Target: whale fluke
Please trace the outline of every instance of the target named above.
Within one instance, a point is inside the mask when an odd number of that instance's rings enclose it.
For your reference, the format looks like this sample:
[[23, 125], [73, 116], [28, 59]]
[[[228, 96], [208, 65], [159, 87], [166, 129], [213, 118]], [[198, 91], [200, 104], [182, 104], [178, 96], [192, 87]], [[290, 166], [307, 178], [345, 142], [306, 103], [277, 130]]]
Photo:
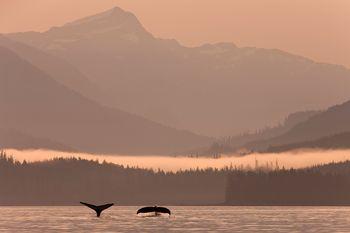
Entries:
[[97, 206], [95, 205], [90, 204], [83, 202], [79, 202], [82, 204], [96, 211], [97, 217], [100, 217], [102, 211], [114, 205], [114, 203], [106, 204]]
[[160, 213], [166, 213], [170, 215], [171, 215], [171, 211], [168, 208], [164, 207], [152, 206], [154, 207], [149, 206], [151, 207], [146, 207], [140, 208], [137, 212], [137, 214], [142, 213], [146, 213], [155, 212], [156, 215]]

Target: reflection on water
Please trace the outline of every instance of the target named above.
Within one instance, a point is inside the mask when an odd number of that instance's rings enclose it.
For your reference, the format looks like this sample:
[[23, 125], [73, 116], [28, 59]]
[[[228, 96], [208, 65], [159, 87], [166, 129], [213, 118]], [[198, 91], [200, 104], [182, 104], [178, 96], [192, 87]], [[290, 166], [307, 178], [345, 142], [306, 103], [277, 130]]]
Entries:
[[320, 233], [325, 232], [350, 232], [350, 207], [171, 207], [174, 214], [170, 217], [165, 216], [149, 218], [137, 216], [136, 211], [139, 207], [120, 207], [116, 206], [102, 213], [101, 218], [96, 218], [94, 213], [84, 207], [1, 207], [0, 228], [0, 232], [119, 232], [250, 232], [316, 232]]

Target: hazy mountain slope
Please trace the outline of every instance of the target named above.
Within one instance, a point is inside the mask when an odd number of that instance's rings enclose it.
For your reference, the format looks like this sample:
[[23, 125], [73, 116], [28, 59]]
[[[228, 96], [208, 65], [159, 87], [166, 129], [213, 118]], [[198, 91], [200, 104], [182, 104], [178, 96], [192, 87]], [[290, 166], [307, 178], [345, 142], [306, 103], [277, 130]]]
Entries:
[[350, 148], [350, 132], [344, 132], [346, 133], [342, 133], [330, 136], [324, 137], [311, 141], [302, 142], [289, 144], [278, 146], [273, 146], [268, 148], [266, 152], [281, 152], [293, 150], [298, 149], [346, 149]]
[[336, 105], [323, 112], [319, 113], [305, 121], [298, 124], [284, 134], [280, 136], [269, 139], [268, 140], [251, 143], [248, 147], [263, 150], [269, 147], [274, 147], [281, 146], [287, 144], [301, 143], [309, 141], [313, 141], [317, 139], [342, 133], [350, 131], [350, 100], [340, 105]]
[[217, 143], [227, 148], [230, 148], [232, 152], [247, 144], [247, 143], [264, 140], [279, 136], [284, 134], [298, 124], [305, 121], [316, 114], [320, 113], [320, 111], [301, 111], [303, 112], [298, 112], [290, 114], [284, 119], [283, 123], [278, 125], [274, 127], [266, 127], [255, 132], [251, 132], [242, 134], [241, 135], [225, 137], [218, 141]]
[[0, 34], [0, 46], [5, 47], [13, 51], [21, 57], [55, 79], [58, 82], [88, 97], [103, 103], [103, 99], [107, 99], [107, 95], [100, 90], [97, 85], [95, 85], [90, 81], [76, 68], [63, 59], [57, 57], [43, 51], [19, 42], [14, 41]]
[[22, 132], [37, 137], [57, 141], [81, 151], [104, 153], [169, 153], [205, 145], [212, 140], [205, 137], [198, 136], [189, 132], [176, 130], [115, 109], [103, 107], [58, 83], [41, 71], [9, 50], [0, 47], [0, 127], [17, 129]]
[[188, 129], [210, 135], [230, 135], [260, 128], [267, 125], [276, 125], [287, 113], [312, 109], [322, 109], [350, 98], [350, 71], [340, 66], [316, 63], [308, 59], [276, 50], [252, 48], [239, 48], [229, 42], [190, 48], [185, 47], [173, 40], [162, 40], [154, 37], [144, 29], [135, 16], [118, 8], [114, 8], [106, 12], [67, 24], [61, 27], [55, 27], [43, 33], [32, 32], [9, 34], [12, 39], [26, 43], [67, 60], [81, 71], [91, 80], [113, 96], [107, 103], [127, 111], [140, 114], [156, 121], [179, 128]]
[[0, 149], [7, 149], [7, 148], [23, 150], [26, 149], [48, 149], [62, 151], [74, 151], [74, 149], [57, 142], [54, 142], [50, 140], [42, 138], [39, 138], [33, 137], [27, 134], [22, 133], [16, 130], [0, 128]]

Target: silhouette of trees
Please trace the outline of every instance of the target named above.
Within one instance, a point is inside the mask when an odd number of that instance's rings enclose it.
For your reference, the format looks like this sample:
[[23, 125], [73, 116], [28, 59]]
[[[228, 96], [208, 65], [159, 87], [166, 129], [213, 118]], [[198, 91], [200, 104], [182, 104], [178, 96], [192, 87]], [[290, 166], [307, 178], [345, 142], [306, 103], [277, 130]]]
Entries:
[[276, 153], [281, 152], [298, 149], [312, 148], [323, 149], [346, 149], [350, 148], [350, 132], [344, 132], [342, 133], [336, 134], [324, 137], [314, 140], [295, 143], [287, 144], [276, 146], [271, 146], [267, 148], [266, 152], [271, 152]]
[[201, 154], [208, 155], [213, 155], [217, 153], [237, 153], [243, 155], [250, 153], [257, 150], [262, 150], [261, 145], [265, 148], [264, 144], [266, 140], [282, 135], [287, 132], [299, 123], [305, 121], [315, 115], [321, 112], [318, 111], [302, 111], [300, 112], [292, 113], [285, 118], [283, 122], [273, 127], [268, 126], [261, 129], [257, 129], [253, 131], [249, 131], [233, 136], [227, 136], [219, 138], [217, 141], [213, 142], [209, 148]]
[[152, 205], [156, 204], [177, 205], [203, 205], [214, 204], [245, 205], [350, 205], [350, 161], [335, 163], [303, 169], [279, 169], [278, 161], [264, 164], [255, 163], [255, 168], [240, 166], [231, 166], [221, 169], [196, 169], [174, 172], [168, 172], [117, 165], [104, 161], [100, 163], [96, 160], [89, 160], [78, 158], [59, 158], [38, 162], [19, 162], [8, 156], [4, 152], [0, 152], [0, 205], [70, 205], [77, 204], [81, 201], [98, 204], [100, 203], [113, 202], [119, 205]]
[[228, 182], [226, 192], [226, 203], [232, 205], [350, 205], [350, 161], [340, 163], [332, 163], [327, 165], [314, 167], [305, 169], [285, 169], [269, 171], [233, 171], [228, 177]]
[[61, 158], [39, 162], [19, 162], [1, 152], [0, 157], [0, 205], [66, 205], [77, 204], [81, 201], [96, 203], [114, 202], [120, 205], [148, 205], [160, 204], [177, 205], [182, 204], [186, 205], [201, 204], [219, 204], [224, 202], [225, 185], [229, 168], [221, 169], [199, 169], [175, 172], [156, 171], [131, 167], [126, 167], [110, 163], [74, 158], [65, 159]]

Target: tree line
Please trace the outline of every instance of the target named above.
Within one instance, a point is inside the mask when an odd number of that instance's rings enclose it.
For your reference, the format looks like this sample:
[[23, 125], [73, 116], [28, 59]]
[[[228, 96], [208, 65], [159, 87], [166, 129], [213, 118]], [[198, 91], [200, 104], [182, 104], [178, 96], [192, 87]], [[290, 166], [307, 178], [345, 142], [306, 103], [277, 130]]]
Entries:
[[338, 163], [332, 163], [325, 165], [302, 169], [283, 169], [267, 171], [236, 171], [232, 172], [228, 175], [226, 191], [226, 204], [231, 205], [350, 205], [350, 161]]
[[80, 201], [95, 203], [113, 202], [119, 205], [216, 205], [224, 204], [229, 205], [350, 205], [350, 161], [311, 167], [303, 169], [290, 169], [280, 168], [278, 161], [261, 166], [256, 160], [255, 168], [240, 166], [232, 166], [221, 169], [208, 168], [170, 172], [117, 165], [117, 164], [77, 158], [59, 158], [37, 162], [20, 162], [0, 151], [0, 205], [78, 205]]
[[225, 201], [225, 185], [229, 168], [219, 169], [200, 169], [172, 172], [166, 172], [159, 170], [142, 169], [134, 167], [127, 167], [105, 162], [100, 163], [96, 160], [89, 160], [78, 158], [58, 158], [50, 160], [37, 162], [19, 162], [1, 151], [0, 156], [0, 205], [75, 205], [82, 201], [94, 203], [114, 202], [120, 205], [152, 205], [156, 204], [179, 205], [197, 205], [220, 204]]

